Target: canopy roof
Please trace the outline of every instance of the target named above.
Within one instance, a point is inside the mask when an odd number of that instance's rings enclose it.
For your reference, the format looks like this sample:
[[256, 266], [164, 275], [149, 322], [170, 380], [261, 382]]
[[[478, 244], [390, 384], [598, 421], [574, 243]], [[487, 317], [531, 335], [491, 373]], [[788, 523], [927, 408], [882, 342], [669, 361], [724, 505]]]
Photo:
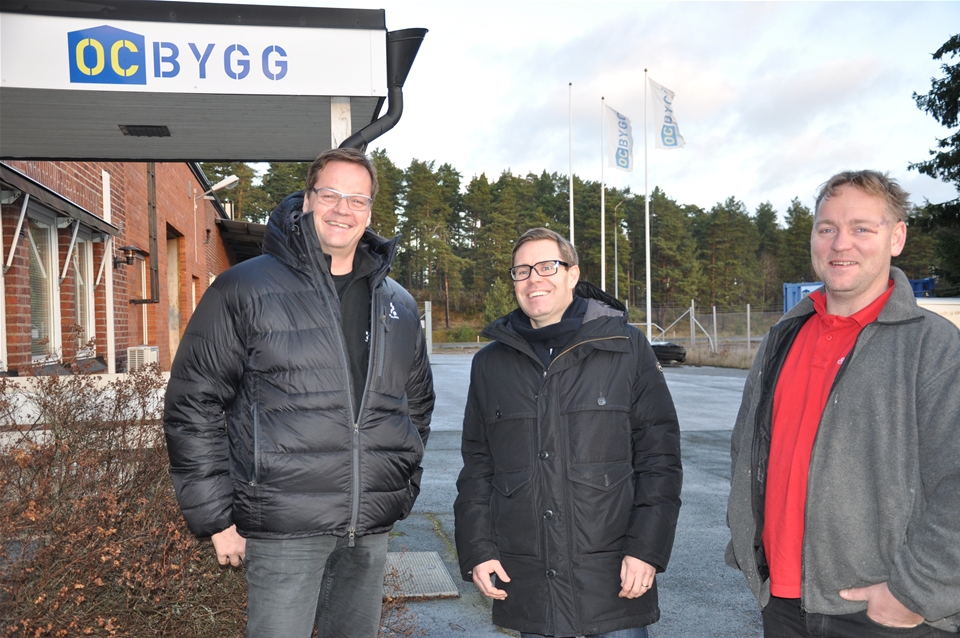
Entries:
[[127, 0], [94, 1], [34, 0], [0, 0], [0, 158], [75, 160], [164, 161], [309, 161], [343, 139], [333, 139], [340, 118], [344, 120], [344, 138], [376, 120], [387, 95], [387, 36], [384, 11]]

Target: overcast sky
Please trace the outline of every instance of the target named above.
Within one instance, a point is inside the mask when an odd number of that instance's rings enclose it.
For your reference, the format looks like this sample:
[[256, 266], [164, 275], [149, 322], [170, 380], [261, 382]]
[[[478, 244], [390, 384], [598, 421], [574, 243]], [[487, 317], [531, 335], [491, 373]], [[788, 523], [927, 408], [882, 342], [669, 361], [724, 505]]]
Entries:
[[675, 111], [686, 146], [677, 150], [654, 150], [650, 135], [649, 182], [681, 203], [708, 208], [732, 195], [752, 210], [769, 200], [782, 215], [794, 196], [811, 206], [816, 188], [833, 173], [846, 169], [872, 168], [892, 173], [913, 195], [915, 202], [949, 200], [957, 195], [952, 187], [907, 170], [908, 163], [926, 160], [937, 139], [950, 134], [931, 117], [917, 109], [911, 94], [929, 92], [931, 77], [942, 75], [931, 54], [960, 29], [960, 2], [612, 2], [351, 0], [328, 3], [294, 0], [287, 3], [384, 9], [389, 30], [417, 27], [429, 29], [404, 89], [404, 114], [398, 126], [375, 143], [403, 168], [414, 158], [451, 164], [463, 174], [464, 185], [481, 172], [493, 180], [504, 170], [523, 175], [530, 171], [569, 172], [569, 112], [572, 81], [573, 169], [582, 179], [601, 179], [600, 98], [633, 120], [638, 166], [631, 174], [607, 169], [607, 184], [643, 193], [644, 67], [653, 79], [675, 92]]
[[430, 29], [404, 88], [404, 114], [399, 124], [377, 143], [402, 167], [415, 158], [453, 164], [467, 181], [482, 172], [493, 180], [505, 169], [521, 175], [531, 171], [569, 172], [569, 83], [573, 82], [573, 171], [582, 178], [600, 180], [600, 97], [633, 121], [638, 167], [630, 173], [606, 169], [607, 183], [643, 193], [643, 72], [675, 93], [676, 115], [687, 146], [677, 150], [655, 150], [650, 137], [649, 180], [679, 202], [708, 208], [732, 195], [752, 210], [767, 200], [782, 214], [795, 196], [810, 206], [817, 188], [828, 176], [843, 169], [873, 168], [892, 173], [921, 203], [924, 197], [937, 202], [956, 197], [954, 188], [907, 170], [907, 163], [921, 161], [948, 131], [916, 107], [911, 94], [929, 92], [931, 77], [942, 75], [931, 54], [960, 29], [960, 2], [773, 2], [382, 2], [338, 2], [342, 6], [385, 8], [388, 30], [421, 27]]

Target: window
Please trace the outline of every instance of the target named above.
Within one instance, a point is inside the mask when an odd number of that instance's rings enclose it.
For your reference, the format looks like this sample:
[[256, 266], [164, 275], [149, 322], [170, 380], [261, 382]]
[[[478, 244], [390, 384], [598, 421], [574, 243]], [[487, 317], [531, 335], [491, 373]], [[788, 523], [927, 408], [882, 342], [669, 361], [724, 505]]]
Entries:
[[27, 236], [29, 247], [30, 295], [31, 313], [31, 353], [34, 361], [56, 359], [60, 355], [59, 322], [59, 304], [54, 302], [57, 289], [57, 280], [56, 263], [54, 259], [57, 235], [53, 220], [44, 220], [30, 216], [27, 225]]
[[92, 340], [96, 339], [94, 308], [93, 271], [93, 246], [89, 238], [82, 238], [78, 237], [72, 260], [72, 269], [75, 285], [75, 324], [77, 328], [77, 359], [90, 358], [96, 355]]

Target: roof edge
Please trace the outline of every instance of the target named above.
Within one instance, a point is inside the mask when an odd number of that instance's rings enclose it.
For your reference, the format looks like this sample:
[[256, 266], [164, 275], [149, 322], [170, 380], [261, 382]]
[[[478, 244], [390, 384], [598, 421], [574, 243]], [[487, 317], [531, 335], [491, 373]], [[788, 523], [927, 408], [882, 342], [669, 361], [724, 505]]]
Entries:
[[110, 0], [106, 2], [91, 0], [0, 0], [0, 12], [49, 16], [148, 22], [192, 23], [247, 26], [294, 27], [386, 30], [385, 10], [349, 9], [315, 7], [250, 5], [148, 0]]

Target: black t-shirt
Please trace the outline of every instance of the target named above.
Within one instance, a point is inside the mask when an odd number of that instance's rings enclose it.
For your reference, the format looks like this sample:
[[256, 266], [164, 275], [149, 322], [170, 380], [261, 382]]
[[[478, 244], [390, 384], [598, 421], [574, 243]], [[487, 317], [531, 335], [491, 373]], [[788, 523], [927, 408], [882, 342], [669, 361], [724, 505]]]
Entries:
[[371, 296], [369, 284], [369, 276], [376, 268], [375, 262], [358, 247], [351, 272], [343, 275], [331, 275], [340, 301], [341, 311], [341, 328], [345, 341], [353, 390], [354, 414], [357, 419], [365, 386], [369, 359]]

